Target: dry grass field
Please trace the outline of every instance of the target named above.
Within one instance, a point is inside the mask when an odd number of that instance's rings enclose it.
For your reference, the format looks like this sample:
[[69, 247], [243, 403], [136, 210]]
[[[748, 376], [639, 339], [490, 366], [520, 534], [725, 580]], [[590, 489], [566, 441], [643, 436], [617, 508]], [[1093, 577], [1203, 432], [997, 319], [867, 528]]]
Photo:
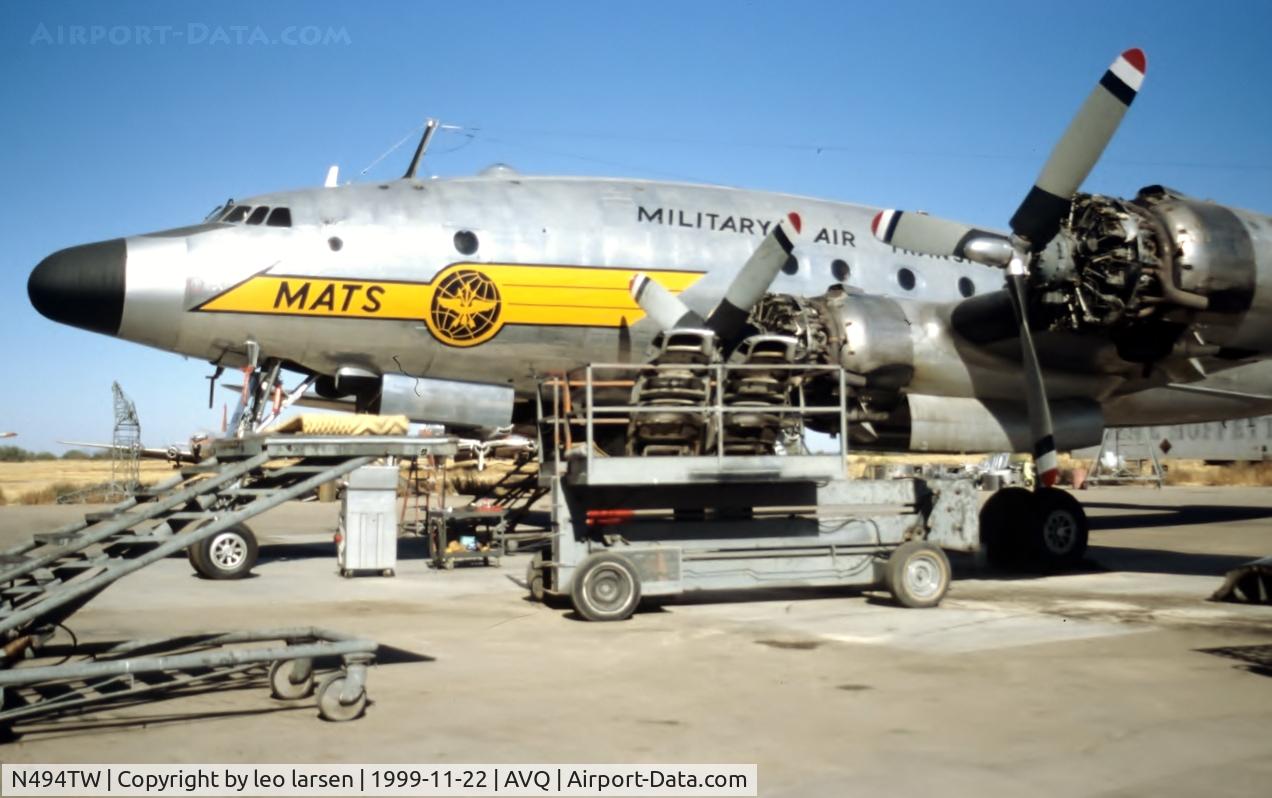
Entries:
[[[57, 494], [110, 481], [112, 463], [108, 460], [50, 460], [21, 463], [0, 463], [0, 504], [30, 504], [51, 503]], [[141, 466], [141, 478], [143, 483], [149, 484], [160, 481], [172, 473], [169, 463], [157, 461], [142, 461]]]
[[[58, 495], [110, 481], [111, 465], [108, 460], [54, 460], [22, 463], [0, 463], [0, 504], [41, 504], [54, 502]], [[1167, 461], [1167, 484], [1206, 486], [1272, 486], [1272, 463], [1239, 463], [1227, 465], [1208, 465], [1200, 461]], [[469, 493], [496, 482], [511, 468], [511, 464], [492, 459], [483, 472], [476, 472], [475, 463], [460, 464], [449, 469], [447, 474], [448, 492]], [[936, 464], [950, 466], [977, 461], [981, 458], [955, 455], [929, 455], [914, 454], [890, 456], [852, 456], [851, 471], [860, 476], [869, 464]], [[161, 481], [173, 472], [170, 464], [158, 461], [143, 461], [141, 465], [142, 483], [149, 484]], [[1063, 472], [1090, 466], [1062, 455], [1061, 464]]]

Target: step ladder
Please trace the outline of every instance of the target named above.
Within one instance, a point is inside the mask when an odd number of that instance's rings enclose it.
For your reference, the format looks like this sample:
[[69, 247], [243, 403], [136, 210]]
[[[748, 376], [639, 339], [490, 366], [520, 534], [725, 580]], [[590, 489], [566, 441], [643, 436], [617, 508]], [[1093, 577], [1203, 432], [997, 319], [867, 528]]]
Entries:
[[523, 455], [518, 461], [513, 469], [505, 474], [500, 480], [474, 498], [474, 504], [485, 499], [487, 505], [498, 508], [504, 512], [504, 516], [500, 531], [503, 536], [512, 534], [518, 524], [530, 510], [533, 504], [548, 493], [550, 489], [540, 484], [537, 458]]
[[0, 552], [0, 640], [15, 636], [23, 630], [56, 626], [118, 579], [318, 487], [374, 460], [371, 456], [305, 457], [296, 462], [274, 460], [267, 450], [254, 455], [220, 460], [215, 458], [182, 469], [178, 475], [155, 486], [146, 488], [106, 511], [86, 514], [85, 518], [50, 532], [36, 534], [29, 542]]
[[1151, 483], [1161, 488], [1164, 482], [1164, 473], [1156, 447], [1143, 429], [1117, 429], [1104, 430], [1100, 448], [1092, 464], [1085, 481], [1090, 485], [1108, 484]]

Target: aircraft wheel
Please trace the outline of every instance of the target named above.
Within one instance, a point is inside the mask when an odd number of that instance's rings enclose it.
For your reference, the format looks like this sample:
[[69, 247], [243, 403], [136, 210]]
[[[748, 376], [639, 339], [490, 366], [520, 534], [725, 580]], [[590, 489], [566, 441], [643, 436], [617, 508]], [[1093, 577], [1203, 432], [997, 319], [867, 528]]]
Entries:
[[937, 546], [927, 541], [909, 541], [896, 549], [888, 558], [886, 576], [887, 586], [895, 601], [903, 606], [913, 608], [928, 608], [937, 606], [947, 592], [951, 579], [951, 568], [945, 553]]
[[996, 492], [986, 502], [980, 511], [980, 538], [990, 564], [998, 568], [1009, 568], [1018, 566], [1024, 554], [1023, 540], [1027, 537], [1026, 528], [1033, 515], [1034, 495], [1028, 490], [1018, 487], [1009, 487]]
[[1089, 529], [1087, 518], [1081, 504], [1067, 491], [1054, 488], [1044, 488], [1033, 493], [1033, 523], [1029, 531], [1028, 552], [1031, 564], [1046, 573], [1073, 568], [1084, 558], [1088, 543]]
[[257, 562], [259, 553], [258, 544], [252, 529], [239, 522], [206, 538], [193, 546], [189, 558], [197, 573], [204, 578], [219, 580], [228, 580], [245, 578]]
[[620, 555], [604, 552], [590, 555], [576, 570], [571, 587], [571, 596], [574, 609], [588, 621], [616, 621], [628, 619], [638, 606], [641, 596], [639, 578], [629, 561]]

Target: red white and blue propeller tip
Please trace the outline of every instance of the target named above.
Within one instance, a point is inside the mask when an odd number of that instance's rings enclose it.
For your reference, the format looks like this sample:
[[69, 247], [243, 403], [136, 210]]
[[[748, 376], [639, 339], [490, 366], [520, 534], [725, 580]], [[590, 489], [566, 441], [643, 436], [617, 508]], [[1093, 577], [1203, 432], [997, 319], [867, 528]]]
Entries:
[[1147, 62], [1144, 52], [1138, 48], [1132, 48], [1123, 52], [1111, 65], [1101, 80], [1101, 85], [1126, 105], [1130, 104], [1142, 86], [1146, 71]]

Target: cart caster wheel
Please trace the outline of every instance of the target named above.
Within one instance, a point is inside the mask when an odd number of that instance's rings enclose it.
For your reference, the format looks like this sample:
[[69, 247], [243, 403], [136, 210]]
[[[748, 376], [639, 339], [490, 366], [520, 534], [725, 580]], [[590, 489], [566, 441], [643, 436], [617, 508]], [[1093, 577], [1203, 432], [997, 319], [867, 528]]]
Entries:
[[445, 570], [453, 570], [455, 567], [455, 563], [454, 559], [448, 558], [443, 561], [443, 566]]
[[620, 555], [605, 552], [589, 555], [576, 570], [571, 587], [571, 597], [574, 608], [581, 616], [590, 621], [616, 621], [628, 619], [638, 606], [641, 596], [639, 578], [628, 560]]
[[536, 602], [544, 602], [545, 593], [544, 574], [542, 568], [538, 567], [536, 562], [531, 562], [527, 568], [526, 582], [530, 598]]
[[388, 577], [390, 578], [395, 577], [395, 569], [384, 569], [382, 573], [383, 577]]
[[313, 662], [307, 658], [299, 660], [279, 660], [271, 664], [269, 671], [269, 681], [273, 697], [282, 700], [296, 700], [306, 698], [313, 694], [315, 688], [313, 676]]
[[910, 541], [900, 546], [892, 553], [887, 562], [887, 586], [897, 603], [909, 608], [928, 608], [938, 605], [947, 591], [951, 580], [951, 570], [949, 562], [943, 550], [928, 541]]
[[333, 722], [342, 722], [356, 719], [364, 713], [367, 703], [367, 697], [364, 689], [350, 704], [342, 703], [340, 699], [345, 683], [346, 675], [342, 672], [333, 672], [323, 677], [319, 682], [317, 688], [317, 700], [320, 716], [325, 720]]

